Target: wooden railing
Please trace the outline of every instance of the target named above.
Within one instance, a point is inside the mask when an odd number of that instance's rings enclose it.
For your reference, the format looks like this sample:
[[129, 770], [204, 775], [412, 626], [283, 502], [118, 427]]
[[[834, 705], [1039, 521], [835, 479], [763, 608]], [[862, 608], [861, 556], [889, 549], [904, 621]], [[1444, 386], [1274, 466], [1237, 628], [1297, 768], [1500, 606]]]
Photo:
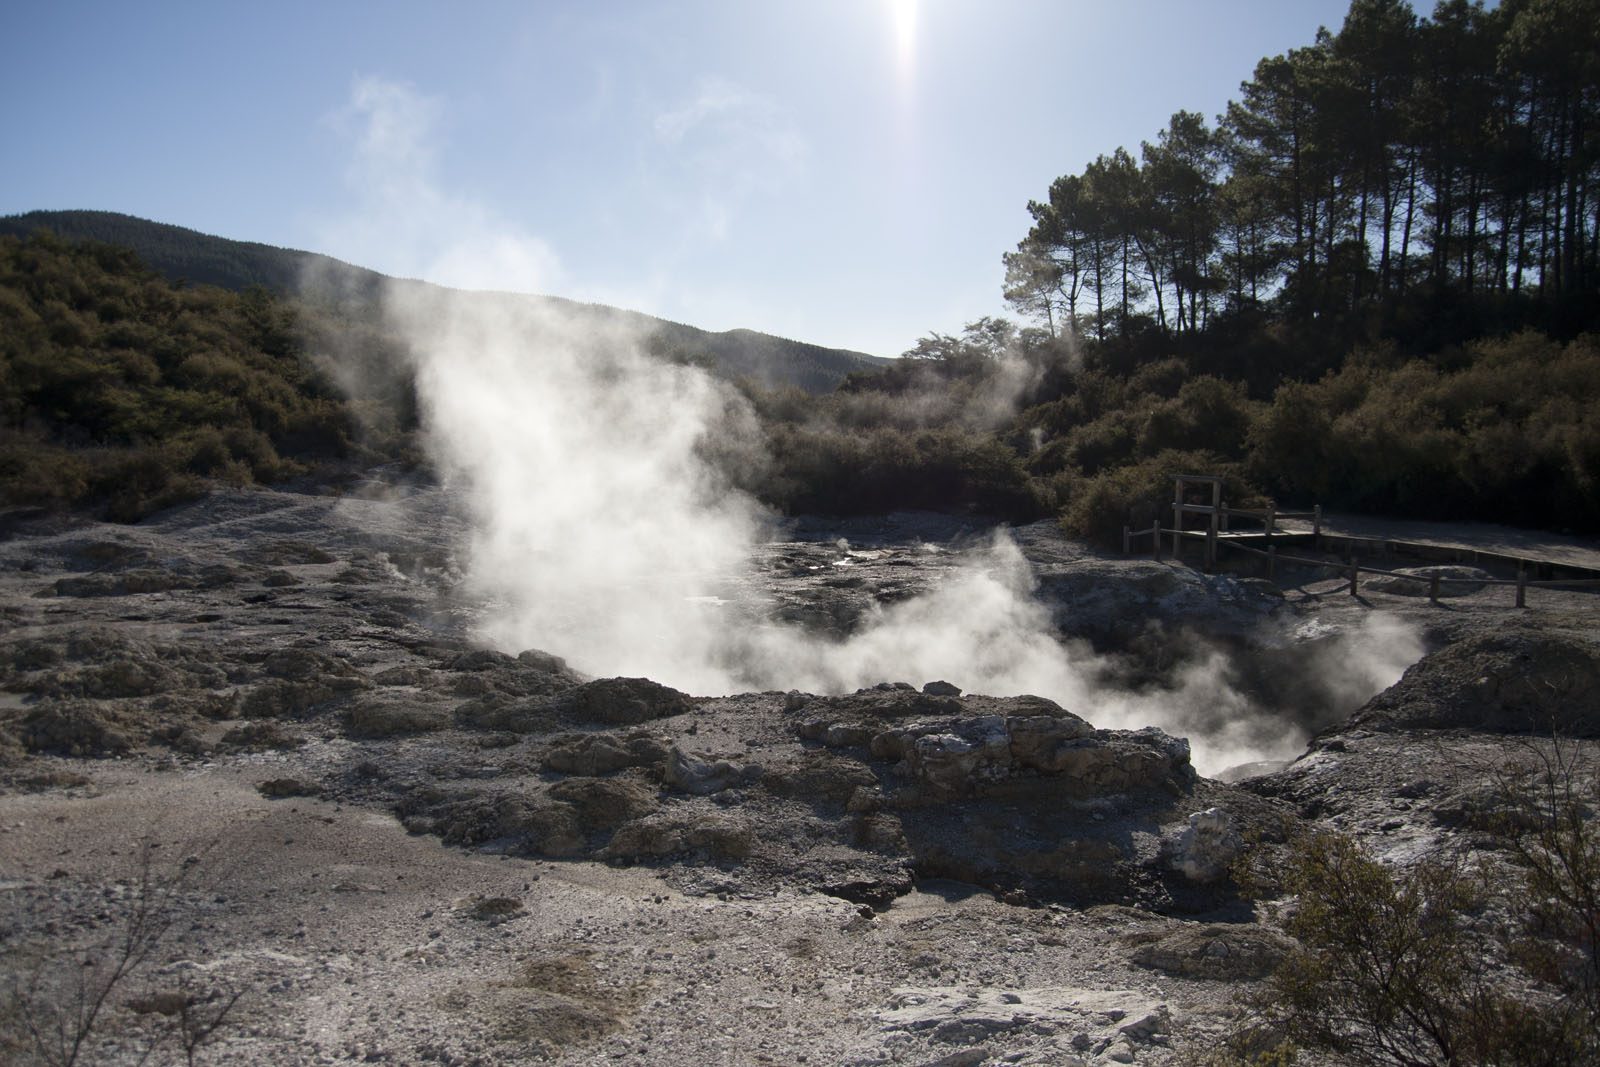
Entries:
[[[1134, 530], [1127, 526], [1123, 528], [1123, 555], [1133, 555], [1132, 543], [1134, 538], [1151, 536], [1157, 542], [1153, 547], [1156, 558], [1160, 558], [1160, 540], [1163, 535], [1171, 534], [1173, 557], [1178, 557], [1181, 538], [1200, 537], [1206, 541], [1205, 558], [1207, 571], [1215, 566], [1217, 555], [1216, 547], [1219, 533], [1230, 533], [1232, 521], [1237, 518], [1262, 522], [1263, 535], [1269, 545], [1274, 534], [1289, 533], [1278, 529], [1278, 521], [1284, 519], [1310, 519], [1312, 523], [1312, 537], [1319, 541], [1322, 533], [1322, 510], [1319, 504], [1309, 511], [1278, 510], [1274, 505], [1264, 509], [1233, 508], [1223, 502], [1213, 506], [1176, 502], [1172, 505], [1174, 528], [1164, 530], [1158, 521], [1149, 529]], [[1187, 531], [1181, 529], [1184, 514], [1196, 514], [1208, 518], [1207, 530], [1202, 531]]]
[[[1425, 579], [1417, 575], [1358, 563], [1354, 558], [1353, 543], [1364, 542], [1375, 546], [1374, 550], [1389, 552], [1405, 548], [1440, 550], [1442, 546], [1399, 539], [1337, 535], [1351, 549], [1343, 563], [1281, 552], [1271, 543], [1272, 525], [1266, 528], [1266, 548], [1256, 548], [1232, 540], [1219, 538], [1210, 530], [1184, 530], [1164, 528], [1157, 522], [1147, 529], [1134, 530], [1124, 526], [1124, 554], [1131, 555], [1135, 539], [1149, 538], [1155, 560], [1162, 559], [1162, 538], [1171, 535], [1174, 559], [1179, 559], [1179, 547], [1184, 540], [1199, 540], [1205, 542], [1207, 569], [1215, 565], [1218, 546], [1266, 559], [1266, 578], [1274, 581], [1279, 563], [1338, 570], [1347, 578], [1349, 595], [1358, 595], [1362, 574], [1419, 583]], [[1467, 584], [1515, 587], [1515, 603], [1518, 608], [1526, 607], [1526, 595], [1529, 588], [1600, 589], [1600, 578], [1534, 580], [1527, 577], [1530, 567], [1553, 566], [1547, 562], [1488, 550], [1470, 549], [1475, 559], [1484, 556], [1517, 564], [1516, 579], [1499, 579], [1490, 577], [1450, 578], [1435, 574], [1428, 576], [1430, 602], [1438, 602], [1442, 591], [1454, 584]], [[1244, 509], [1230, 509], [1230, 515], [1309, 517], [1314, 521], [1314, 538], [1322, 539], [1320, 506], [1313, 512], [1248, 512]], [[1593, 573], [1592, 569], [1564, 564], [1560, 566]]]

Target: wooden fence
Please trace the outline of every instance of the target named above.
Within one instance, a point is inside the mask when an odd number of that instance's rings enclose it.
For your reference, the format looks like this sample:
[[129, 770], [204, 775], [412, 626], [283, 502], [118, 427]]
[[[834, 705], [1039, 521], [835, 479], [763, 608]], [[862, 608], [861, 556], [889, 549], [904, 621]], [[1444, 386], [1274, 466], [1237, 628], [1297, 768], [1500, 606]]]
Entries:
[[[1187, 540], [1203, 541], [1204, 570], [1211, 572], [1218, 562], [1219, 549], [1225, 548], [1265, 559], [1267, 579], [1275, 580], [1278, 565], [1288, 564], [1338, 570], [1347, 578], [1349, 595], [1357, 596], [1363, 574], [1421, 584], [1423, 577], [1361, 564], [1355, 560], [1356, 545], [1370, 545], [1375, 552], [1415, 551], [1426, 552], [1451, 551], [1446, 546], [1391, 538], [1374, 538], [1343, 534], [1333, 535], [1346, 549], [1343, 563], [1280, 552], [1273, 539], [1292, 544], [1308, 537], [1319, 551], [1325, 539], [1320, 505], [1309, 511], [1231, 508], [1220, 500], [1220, 479], [1192, 476], [1179, 477], [1173, 507], [1173, 526], [1165, 529], [1158, 520], [1147, 529], [1123, 528], [1123, 555], [1133, 555], [1135, 542], [1148, 538], [1153, 559], [1161, 560], [1164, 538], [1170, 535], [1172, 559], [1181, 561], [1181, 544]], [[1515, 587], [1516, 607], [1525, 608], [1528, 588], [1600, 589], [1600, 578], [1530, 579], [1529, 568], [1553, 573], [1555, 567], [1595, 574], [1595, 569], [1479, 549], [1465, 549], [1477, 563], [1482, 556], [1517, 566], [1516, 579], [1476, 578], [1449, 578], [1435, 574], [1428, 576], [1429, 600], [1436, 603], [1449, 586], [1466, 584]], [[1248, 534], [1264, 546], [1255, 548], [1229, 527], [1235, 518], [1262, 522], [1262, 531]], [[1212, 504], [1193, 504], [1184, 500], [1187, 488], [1200, 482], [1213, 490]], [[1310, 532], [1281, 530], [1276, 525], [1281, 519], [1312, 520]], [[1182, 530], [1184, 515], [1199, 515], [1208, 519], [1205, 530]]]

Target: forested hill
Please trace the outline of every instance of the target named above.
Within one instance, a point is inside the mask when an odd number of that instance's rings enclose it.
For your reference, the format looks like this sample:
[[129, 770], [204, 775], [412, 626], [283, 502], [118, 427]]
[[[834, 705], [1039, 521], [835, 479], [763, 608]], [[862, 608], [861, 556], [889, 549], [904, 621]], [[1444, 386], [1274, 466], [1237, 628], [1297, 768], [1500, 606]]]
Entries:
[[1600, 0], [1440, 0], [1428, 15], [1404, 0], [1353, 0], [1340, 27], [1306, 31], [1306, 45], [1260, 60], [1220, 117], [1182, 111], [1132, 150], [1112, 145], [1080, 171], [1059, 176], [1029, 207], [1033, 224], [1005, 260], [1007, 298], [1032, 326], [982, 319], [957, 336], [931, 335], [883, 372], [855, 377], [810, 407], [766, 402], [777, 465], [759, 492], [794, 509], [850, 511], [943, 505], [1021, 516], [1057, 512], [1069, 532], [1120, 548], [1122, 528], [1170, 520], [1174, 474], [1222, 475], [1230, 503], [1255, 500], [1432, 519], [1474, 519], [1600, 532]]
[[[0, 234], [23, 236], [44, 228], [67, 240], [90, 240], [132, 249], [145, 264], [171, 281], [210, 285], [237, 292], [259, 285], [280, 295], [338, 299], [341, 303], [373, 305], [387, 276], [315, 253], [217, 237], [178, 226], [105, 211], [37, 211], [0, 218]], [[613, 321], [624, 317], [648, 334], [650, 347], [663, 356], [700, 361], [729, 378], [746, 378], [769, 387], [791, 385], [812, 393], [827, 392], [852, 372], [876, 367], [881, 361], [864, 353], [818, 346], [745, 329], [711, 332], [640, 313], [546, 296], [528, 296], [529, 300], [559, 303], [568, 313]], [[325, 279], [326, 290], [305, 292], [301, 281], [308, 277]]]
[[1225, 354], [1272, 326], [1296, 336], [1274, 365], [1247, 368], [1257, 392], [1283, 377], [1312, 377], [1332, 368], [1350, 344], [1385, 338], [1416, 354], [1528, 326], [1563, 338], [1600, 327], [1600, 7], [1598, 0], [1440, 1], [1426, 18], [1403, 0], [1354, 0], [1338, 32], [1320, 30], [1308, 45], [1262, 59], [1214, 125], [1199, 113], [1178, 111], [1152, 141], [1102, 154], [1080, 172], [1061, 176], [1029, 207], [1035, 224], [1007, 260], [1009, 300], [1053, 331], [1074, 332], [1130, 359], [1187, 350], [1214, 356], [1208, 369], [1226, 373]]

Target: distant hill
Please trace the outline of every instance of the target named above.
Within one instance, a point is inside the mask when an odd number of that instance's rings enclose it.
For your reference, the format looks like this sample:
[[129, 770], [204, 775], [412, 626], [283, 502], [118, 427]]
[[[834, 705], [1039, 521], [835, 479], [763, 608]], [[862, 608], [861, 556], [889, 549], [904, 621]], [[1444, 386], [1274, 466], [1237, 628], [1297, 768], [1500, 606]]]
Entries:
[[[79, 210], [33, 212], [0, 218], [0, 234], [23, 236], [44, 228], [67, 240], [92, 240], [132, 249], [146, 265], [169, 279], [239, 291], [258, 285], [282, 294], [327, 297], [354, 304], [372, 303], [388, 276], [316, 253], [228, 239], [113, 212]], [[530, 301], [557, 302], [569, 311], [611, 321], [624, 318], [649, 331], [651, 348], [668, 357], [703, 361], [728, 378], [747, 378], [766, 386], [794, 385], [814, 395], [831, 391], [849, 372], [877, 367], [885, 361], [860, 352], [822, 347], [745, 329], [711, 332], [632, 311], [544, 296], [528, 296]], [[331, 279], [323, 290], [304, 293], [301, 280], [309, 276]]]

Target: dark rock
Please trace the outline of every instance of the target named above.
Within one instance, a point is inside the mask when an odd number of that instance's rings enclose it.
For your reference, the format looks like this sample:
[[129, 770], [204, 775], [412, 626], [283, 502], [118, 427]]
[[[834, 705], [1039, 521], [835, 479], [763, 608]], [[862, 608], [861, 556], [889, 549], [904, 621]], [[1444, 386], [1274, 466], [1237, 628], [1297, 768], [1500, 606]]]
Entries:
[[180, 674], [158, 663], [129, 660], [116, 660], [84, 671], [79, 675], [77, 687], [82, 695], [95, 698], [113, 698], [149, 696], [183, 685], [185, 680]]
[[450, 723], [450, 717], [443, 709], [387, 694], [362, 695], [346, 714], [346, 732], [351, 736], [361, 738], [380, 738], [429, 732], [444, 728]]
[[498, 792], [467, 794], [453, 798], [438, 799], [426, 789], [407, 800], [403, 817], [408, 829], [438, 833], [446, 844], [479, 845], [494, 842], [507, 850], [527, 854], [563, 857], [581, 854], [584, 848], [583, 833], [573, 807], [545, 796]]
[[558, 675], [571, 678], [575, 682], [581, 682], [583, 678], [570, 668], [563, 658], [538, 650], [531, 649], [520, 652], [516, 657], [517, 663], [545, 674]]
[[507, 654], [492, 650], [480, 649], [457, 654], [444, 665], [450, 670], [471, 672], [504, 669], [515, 666], [518, 661]]
[[308, 783], [293, 777], [285, 777], [264, 781], [258, 784], [257, 789], [264, 797], [275, 799], [298, 797], [312, 797], [321, 795], [322, 789], [314, 783]]
[[911, 873], [903, 868], [886, 874], [857, 878], [847, 878], [819, 883], [815, 888], [824, 894], [877, 909], [882, 909], [892, 904], [895, 899], [909, 892], [914, 885]]
[[1272, 973], [1296, 945], [1292, 939], [1262, 926], [1221, 924], [1185, 925], [1176, 928], [1135, 934], [1126, 938], [1137, 946], [1131, 954], [1132, 961], [1141, 966], [1180, 977], [1231, 981], [1263, 978]]
[[336, 562], [336, 557], [321, 549], [307, 542], [286, 540], [267, 544], [251, 551], [250, 558], [254, 563], [270, 566], [325, 564]]
[[348, 694], [320, 684], [272, 680], [253, 687], [245, 696], [240, 705], [240, 712], [244, 717], [255, 719], [278, 718], [301, 719], [309, 717], [324, 706], [342, 698]]
[[703, 796], [719, 792], [741, 782], [752, 780], [759, 772], [723, 759], [690, 753], [675, 745], [668, 750], [662, 779], [665, 784], [681, 791]]
[[165, 570], [136, 570], [119, 573], [99, 573], [77, 577], [58, 579], [53, 586], [54, 595], [60, 597], [116, 597], [196, 588], [198, 584], [194, 579]]
[[1352, 716], [1344, 732], [1357, 728], [1384, 730], [1429, 729], [1466, 729], [1508, 733], [1529, 732], [1580, 737], [1600, 737], [1600, 643], [1567, 633], [1513, 626], [1469, 634], [1427, 656], [1407, 670], [1398, 683], [1376, 696]]
[[774, 795], [819, 804], [837, 806], [849, 804], [859, 790], [875, 791], [879, 780], [871, 769], [860, 761], [820, 750], [804, 752], [796, 761], [769, 766], [761, 780], [762, 788]]
[[304, 736], [284, 730], [278, 723], [269, 720], [247, 723], [229, 730], [221, 738], [222, 743], [250, 751], [266, 749], [285, 750], [296, 748], [306, 743]]
[[463, 703], [455, 709], [454, 718], [458, 724], [483, 730], [504, 731], [520, 734], [542, 732], [550, 728], [555, 721], [556, 705], [547, 699], [519, 700], [500, 693], [490, 693], [477, 699]]
[[13, 728], [23, 746], [31, 752], [76, 756], [105, 757], [124, 753], [133, 746], [121, 716], [104, 706], [77, 702], [48, 702], [30, 709]]
[[316, 681], [333, 688], [348, 691], [369, 686], [370, 681], [345, 660], [303, 647], [291, 647], [274, 651], [266, 656], [262, 663], [263, 672], [272, 677], [292, 681]]
[[566, 695], [563, 701], [564, 708], [582, 720], [617, 725], [630, 725], [681, 714], [690, 710], [693, 705], [688, 695], [645, 678], [610, 678], [592, 681], [579, 686]]
[[0, 645], [0, 666], [12, 671], [29, 672], [51, 668], [61, 663], [63, 659], [62, 649], [57, 643], [47, 640], [22, 640]]
[[934, 696], [958, 697], [962, 695], [962, 690], [953, 684], [941, 680], [927, 682], [922, 688], [923, 693]]
[[587, 833], [610, 832], [624, 824], [651, 814], [660, 808], [656, 790], [640, 781], [623, 778], [602, 779], [588, 778], [574, 778], [554, 784], [548, 792], [551, 797], [570, 806], [581, 829]]
[[464, 909], [468, 917], [474, 920], [495, 925], [523, 917], [528, 913], [521, 901], [508, 897], [475, 895], [467, 903]]
[[544, 755], [543, 766], [548, 770], [577, 775], [592, 776], [609, 774], [624, 769], [663, 763], [667, 757], [667, 745], [647, 735], [624, 739], [612, 734], [601, 733], [586, 736], [554, 746]]
[[730, 812], [666, 810], [629, 823], [618, 829], [601, 854], [603, 858], [626, 859], [661, 857], [686, 852], [698, 852], [713, 860], [739, 861], [749, 857], [757, 838], [744, 818]]
[[401, 666], [387, 669], [373, 676], [373, 681], [380, 686], [400, 686], [425, 687], [435, 678], [435, 672], [426, 668], [411, 666]]

